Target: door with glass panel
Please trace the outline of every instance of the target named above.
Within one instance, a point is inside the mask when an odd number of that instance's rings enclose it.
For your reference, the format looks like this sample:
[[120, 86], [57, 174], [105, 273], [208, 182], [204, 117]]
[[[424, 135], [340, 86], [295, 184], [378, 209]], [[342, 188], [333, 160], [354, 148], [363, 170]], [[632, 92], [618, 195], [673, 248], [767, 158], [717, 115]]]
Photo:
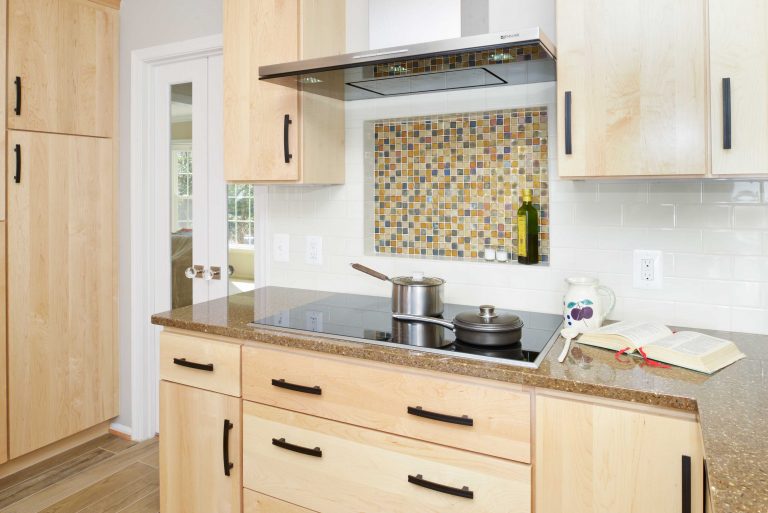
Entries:
[[158, 169], [166, 168], [169, 179], [162, 182], [168, 187], [169, 211], [161, 253], [166, 255], [161, 264], [166, 270], [161, 276], [169, 276], [170, 308], [178, 308], [254, 289], [254, 247], [255, 241], [254, 186], [247, 184], [226, 184], [223, 177], [223, 84], [221, 55], [160, 67], [156, 73], [158, 126], [168, 128], [159, 132]]

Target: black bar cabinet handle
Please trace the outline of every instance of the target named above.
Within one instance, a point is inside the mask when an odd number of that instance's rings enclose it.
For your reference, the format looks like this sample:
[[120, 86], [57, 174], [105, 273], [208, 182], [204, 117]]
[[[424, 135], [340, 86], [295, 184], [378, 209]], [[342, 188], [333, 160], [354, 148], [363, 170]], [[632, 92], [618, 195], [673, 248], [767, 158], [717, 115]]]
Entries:
[[22, 98], [22, 88], [21, 77], [17, 76], [14, 81], [16, 89], [16, 105], [14, 111], [17, 116], [21, 116]]
[[283, 379], [272, 379], [271, 382], [272, 386], [299, 392], [316, 395], [321, 395], [322, 391], [321, 387], [317, 386], [305, 386], [291, 383], [287, 382]]
[[723, 149], [732, 149], [732, 133], [731, 118], [732, 114], [731, 97], [731, 87], [730, 78], [722, 78], [723, 126]]
[[20, 144], [16, 144], [14, 148], [16, 162], [15, 167], [14, 182], [17, 184], [21, 182], [21, 148]]
[[188, 361], [184, 358], [173, 358], [173, 364], [189, 368], [211, 372], [215, 371], [214, 370], [214, 364], [202, 364]]
[[691, 478], [691, 456], [682, 455], [682, 513], [692, 513], [692, 500], [691, 493], [692, 489]]
[[223, 429], [223, 456], [224, 472], [225, 476], [230, 476], [230, 472], [234, 465], [229, 459], [229, 431], [233, 429], [234, 425], [227, 419], [225, 419]]
[[572, 91], [566, 91], [565, 94], [565, 155], [572, 155]]
[[447, 494], [470, 499], [474, 499], [474, 492], [467, 487], [457, 488], [425, 480], [421, 474], [415, 475], [417, 476], [408, 475], [408, 482], [416, 485], [425, 488]]
[[271, 444], [281, 448], [303, 454], [319, 458], [323, 457], [322, 456], [322, 450], [318, 447], [313, 448], [309, 448], [293, 444], [286, 442], [284, 438], [277, 439], [273, 438]]
[[420, 406], [413, 407], [407, 406], [407, 414], [429, 419], [448, 423], [469, 426], [473, 426], [473, 419], [466, 415], [460, 416], [454, 416], [425, 410]]
[[289, 114], [285, 114], [284, 119], [283, 136], [284, 134], [284, 158], [286, 164], [290, 163], [292, 156], [290, 152], [289, 143], [289, 127], [292, 123], [291, 119]]

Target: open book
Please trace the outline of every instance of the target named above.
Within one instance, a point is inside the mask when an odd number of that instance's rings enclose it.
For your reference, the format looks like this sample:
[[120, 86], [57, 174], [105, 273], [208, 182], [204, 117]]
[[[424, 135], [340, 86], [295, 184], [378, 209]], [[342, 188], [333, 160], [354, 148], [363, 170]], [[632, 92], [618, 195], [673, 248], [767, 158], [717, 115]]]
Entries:
[[638, 352], [639, 347], [651, 359], [709, 374], [713, 373], [745, 357], [733, 342], [703, 334], [687, 331], [674, 333], [662, 324], [645, 322], [621, 321], [581, 335], [578, 339], [579, 343], [620, 351], [625, 349], [628, 354]]

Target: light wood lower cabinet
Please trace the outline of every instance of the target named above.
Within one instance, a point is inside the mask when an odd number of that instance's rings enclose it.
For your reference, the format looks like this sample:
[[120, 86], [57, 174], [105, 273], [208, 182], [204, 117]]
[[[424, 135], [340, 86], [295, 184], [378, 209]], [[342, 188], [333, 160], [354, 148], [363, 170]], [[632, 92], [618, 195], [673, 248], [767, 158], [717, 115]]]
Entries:
[[[7, 326], [6, 309], [6, 294], [7, 290], [6, 283], [6, 222], [0, 222], [0, 442], [7, 442], [8, 429], [7, 422], [8, 418], [7, 397], [7, 349], [6, 330]], [[0, 443], [0, 464], [6, 462], [8, 458], [7, 443]]]
[[[115, 286], [114, 204], [113, 141], [108, 139], [27, 132], [8, 131], [8, 162], [12, 171], [7, 174], [8, 202], [7, 234], [8, 244], [8, 377], [10, 458], [17, 457], [117, 416], [118, 404]], [[21, 158], [17, 182], [15, 170], [17, 158]]]
[[243, 490], [243, 509], [244, 513], [315, 513], [310, 510], [246, 489]]
[[493, 513], [528, 513], [531, 509], [531, 466], [419, 441], [249, 402], [243, 401], [244, 440], [243, 483], [246, 488], [322, 513], [443, 513], [449, 511]]
[[237, 513], [241, 512], [242, 476], [241, 442], [242, 432], [240, 399], [161, 380], [160, 390], [160, 473], [161, 513]]
[[[651, 512], [658, 513], [703, 512], [703, 455], [699, 426], [694, 418], [675, 417], [624, 408], [617, 402], [615, 406], [539, 395], [536, 402], [536, 513], [628, 513]], [[691, 505], [691, 510], [681, 508], [687, 499]]]

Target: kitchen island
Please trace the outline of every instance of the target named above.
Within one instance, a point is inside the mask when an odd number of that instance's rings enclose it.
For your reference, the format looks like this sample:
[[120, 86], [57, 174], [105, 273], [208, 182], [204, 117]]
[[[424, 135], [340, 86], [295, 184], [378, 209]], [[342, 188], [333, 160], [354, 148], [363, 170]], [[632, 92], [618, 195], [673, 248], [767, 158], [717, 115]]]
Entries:
[[[707, 332], [734, 341], [748, 357], [711, 376], [676, 368], [665, 369], [644, 367], [641, 360], [629, 358], [617, 361], [612, 352], [581, 345], [562, 365], [555, 360], [564, 342], [558, 341], [548, 353], [538, 369], [534, 369], [429, 353], [410, 347], [387, 347], [368, 343], [337, 339], [312, 333], [253, 328], [252, 321], [304, 303], [312, 302], [330, 293], [292, 289], [267, 288], [153, 316], [152, 321], [180, 335], [175, 338], [176, 348], [185, 340], [184, 335], [199, 334], [212, 340], [226, 336], [228, 352], [239, 342], [244, 350], [261, 351], [275, 349], [298, 350], [303, 357], [310, 355], [339, 357], [350, 362], [363, 360], [373, 363], [483, 380], [518, 386], [519, 390], [558, 394], [562, 397], [589, 397], [633, 408], [657, 408], [672, 417], [678, 414], [699, 417], [712, 511], [719, 513], [742, 512], [768, 513], [768, 439], [763, 435], [768, 422], [768, 387], [765, 364], [768, 359], [768, 336]], [[485, 452], [491, 455], [537, 465], [535, 458]], [[248, 385], [248, 359], [244, 355], [242, 364], [243, 396]], [[534, 436], [520, 441], [535, 444]], [[424, 439], [420, 434], [407, 433], [410, 437]], [[285, 511], [311, 511], [306, 508]], [[232, 388], [234, 397], [240, 388]], [[235, 387], [234, 382], [223, 387]]]

